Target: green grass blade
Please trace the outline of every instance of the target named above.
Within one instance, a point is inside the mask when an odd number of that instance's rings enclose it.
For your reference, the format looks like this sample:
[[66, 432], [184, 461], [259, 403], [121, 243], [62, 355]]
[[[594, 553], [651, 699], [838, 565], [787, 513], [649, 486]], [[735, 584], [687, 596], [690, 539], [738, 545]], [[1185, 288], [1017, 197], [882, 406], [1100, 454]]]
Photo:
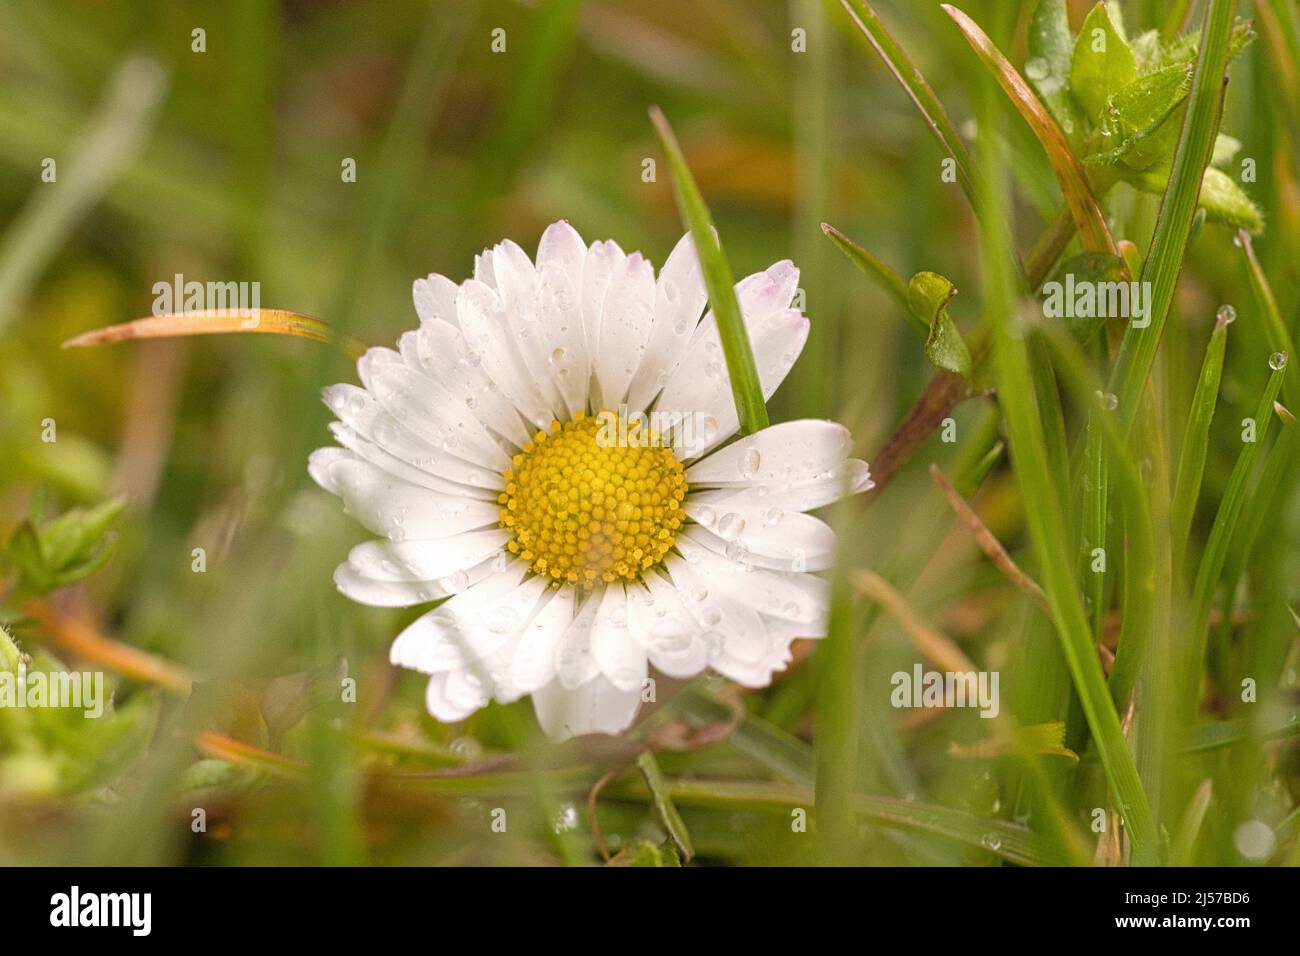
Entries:
[[[1007, 861], [1023, 865], [1042, 865], [1049, 862], [1038, 837], [1025, 827], [1002, 820], [984, 819], [940, 805], [883, 796], [859, 795], [853, 802], [851, 810], [855, 819], [881, 826], [933, 835], [993, 854]], [[722, 780], [697, 780], [669, 779], [666, 790], [678, 806], [736, 810], [750, 810], [782, 813], [812, 806], [813, 793], [805, 788], [784, 784]], [[640, 796], [640, 790], [621, 785], [605, 791], [610, 796]]]
[[712, 218], [690, 171], [675, 135], [662, 111], [655, 107], [649, 113], [667, 157], [681, 219], [693, 236], [710, 302], [715, 315], [736, 406], [742, 434], [750, 434], [768, 426], [769, 421], [751, 345], [734, 289], [734, 277], [713, 224]]
[[[1039, 565], [1039, 572], [1073, 682], [1119, 811], [1129, 828], [1136, 860], [1150, 862], [1155, 858], [1157, 838], [1156, 825], [1103, 675], [1072, 569], [1062, 500], [1050, 477], [1043, 426], [1035, 398], [1027, 350], [1021, 330], [1013, 327], [1018, 321], [1011, 255], [1001, 228], [992, 222], [1007, 210], [1004, 181], [991, 177], [986, 186], [991, 215], [982, 228], [986, 303], [993, 320], [993, 363], [1016, 475]], [[983, 170], [1005, 170], [1005, 160], [997, 154], [997, 135], [984, 138]], [[982, 129], [995, 130], [996, 122], [990, 94], [985, 94], [980, 117]]]
[[946, 4], [940, 6], [955, 22], [979, 58], [989, 69], [1040, 141], [1057, 177], [1085, 250], [1117, 256], [1118, 251], [1082, 166], [1074, 155], [1062, 131], [1025, 81], [980, 27], [961, 10]]
[[645, 751], [637, 759], [637, 764], [647, 785], [656, 817], [681, 856], [683, 861], [689, 862], [694, 856], [694, 850], [686, 827], [675, 805], [657, 761], [651, 751]]
[[66, 241], [80, 219], [88, 213], [151, 135], [168, 83], [162, 67], [150, 58], [132, 57], [125, 60], [114, 75], [103, 104], [80, 138], [68, 148], [68, 159], [58, 159], [55, 182], [36, 184], [31, 200], [9, 225], [0, 244], [0, 331], [20, 313], [28, 293], [44, 267]]
[[1119, 397], [1121, 419], [1126, 428], [1131, 425], [1166, 322], [1195, 216], [1202, 177], [1211, 157], [1221, 113], [1224, 77], [1228, 59], [1235, 0], [1208, 0], [1191, 91], [1170, 175], [1141, 280], [1151, 284], [1148, 323], [1144, 328], [1130, 324], [1125, 333], [1112, 378], [1111, 390]]
[[942, 149], [954, 162], [957, 179], [975, 210], [979, 209], [971, 175], [971, 159], [968, 151], [942, 104], [920, 71], [890, 35], [870, 5], [866, 0], [840, 0], [846, 11], [919, 111]]
[[[1255, 253], [1250, 234], [1244, 229], [1238, 232], [1237, 241], [1242, 249], [1247, 263], [1249, 281], [1257, 302], [1264, 315], [1266, 336], [1271, 349], [1291, 355], [1296, 354], [1293, 337], [1281, 314], [1275, 295], [1259, 260]], [[1295, 383], [1293, 378], [1283, 382], [1283, 394], [1291, 405], [1298, 404]]]
[[1198, 380], [1181, 449], [1171, 508], [1171, 542], [1175, 560], [1181, 568], [1189, 538], [1190, 528], [1201, 485], [1208, 448], [1210, 427], [1216, 406], [1225, 357], [1227, 329], [1230, 320], [1227, 313], [1221, 311], [1210, 339]]
[[914, 329], [923, 339], [928, 337], [930, 330], [928, 325], [911, 311], [907, 282], [887, 264], [828, 223], [821, 223], [821, 230], [865, 276], [878, 284], [900, 307]]
[[1154, 617], [1154, 583], [1152, 572], [1156, 562], [1153, 524], [1145, 486], [1139, 469], [1114, 418], [1114, 411], [1106, 407], [1099, 384], [1088, 370], [1086, 357], [1072, 338], [1059, 327], [1044, 325], [1044, 331], [1057, 359], [1056, 367], [1076, 403], [1091, 410], [1090, 420], [1105, 451], [1109, 474], [1114, 478], [1117, 500], [1122, 503], [1128, 542], [1124, 565], [1125, 586], [1122, 626], [1118, 649], [1108, 682], [1112, 698], [1119, 709], [1125, 706], [1141, 671]]
[[1226, 560], [1230, 544], [1246, 499], [1247, 485], [1261, 446], [1266, 439], [1274, 412], [1273, 407], [1286, 373], [1284, 366], [1272, 372], [1255, 413], [1256, 433], [1254, 442], [1245, 442], [1225, 488], [1197, 574], [1193, 594], [1193, 612], [1190, 631], [1188, 668], [1197, 673], [1202, 665], [1207, 639], [1206, 632], [1215, 591]]

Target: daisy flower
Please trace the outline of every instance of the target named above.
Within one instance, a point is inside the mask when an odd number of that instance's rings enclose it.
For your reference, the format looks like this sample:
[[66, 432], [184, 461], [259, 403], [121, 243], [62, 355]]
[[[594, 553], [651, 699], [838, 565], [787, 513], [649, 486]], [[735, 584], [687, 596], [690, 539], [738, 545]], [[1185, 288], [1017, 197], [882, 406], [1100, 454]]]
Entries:
[[[588, 245], [562, 220], [544, 230], [535, 261], [509, 240], [475, 258], [474, 277], [458, 285], [436, 273], [413, 283], [420, 328], [401, 335], [397, 350], [373, 347], [357, 362], [362, 387], [339, 383], [324, 390], [339, 447], [320, 448], [310, 456], [310, 474], [320, 486], [343, 499], [345, 511], [381, 538], [358, 545], [334, 574], [339, 591], [357, 602], [390, 608], [442, 601], [399, 633], [390, 650], [393, 663], [428, 674], [427, 710], [442, 722], [462, 720], [493, 698], [506, 703], [531, 694], [541, 727], [553, 738], [626, 729], [653, 687], [650, 670], [685, 679], [709, 668], [745, 686], [762, 687], [789, 662], [792, 640], [824, 634], [828, 585], [814, 573], [830, 566], [835, 542], [831, 527], [806, 512], [872, 486], [866, 462], [849, 458], [851, 439], [845, 427], [825, 420], [792, 420], [730, 442], [740, 427], [718, 333], [690, 235], [679, 242], [657, 276], [651, 262], [608, 241]], [[777, 389], [806, 342], [809, 322], [792, 304], [799, 270], [784, 260], [736, 284], [765, 399]]]

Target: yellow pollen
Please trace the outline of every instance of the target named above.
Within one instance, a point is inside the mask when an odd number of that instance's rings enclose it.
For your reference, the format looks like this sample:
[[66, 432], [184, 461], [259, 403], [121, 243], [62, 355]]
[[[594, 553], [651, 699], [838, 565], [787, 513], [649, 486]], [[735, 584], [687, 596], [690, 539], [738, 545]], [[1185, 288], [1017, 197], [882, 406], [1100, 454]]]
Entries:
[[598, 582], [634, 581], [659, 562], [673, 545], [684, 518], [682, 503], [687, 490], [683, 467], [669, 448], [662, 447], [656, 435], [607, 411], [593, 417], [580, 413], [568, 423], [551, 422], [549, 430], [538, 431], [503, 473], [506, 490], [498, 496], [500, 525], [512, 533], [507, 549], [527, 562], [534, 573], [549, 576], [555, 585], [567, 583], [591, 590]]

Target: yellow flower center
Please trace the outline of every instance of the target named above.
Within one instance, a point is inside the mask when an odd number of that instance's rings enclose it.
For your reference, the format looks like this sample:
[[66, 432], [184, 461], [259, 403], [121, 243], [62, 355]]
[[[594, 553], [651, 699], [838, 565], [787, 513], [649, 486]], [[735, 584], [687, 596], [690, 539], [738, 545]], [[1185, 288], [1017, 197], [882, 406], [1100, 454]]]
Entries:
[[581, 413], [565, 424], [553, 420], [548, 430], [538, 431], [503, 473], [506, 489], [499, 497], [501, 526], [513, 533], [507, 549], [528, 563], [533, 572], [550, 577], [555, 584], [568, 583], [590, 589], [598, 582], [633, 581], [665, 557], [684, 519], [682, 504], [687, 488], [682, 465], [644, 424], [624, 421], [614, 412], [604, 411], [594, 418]]

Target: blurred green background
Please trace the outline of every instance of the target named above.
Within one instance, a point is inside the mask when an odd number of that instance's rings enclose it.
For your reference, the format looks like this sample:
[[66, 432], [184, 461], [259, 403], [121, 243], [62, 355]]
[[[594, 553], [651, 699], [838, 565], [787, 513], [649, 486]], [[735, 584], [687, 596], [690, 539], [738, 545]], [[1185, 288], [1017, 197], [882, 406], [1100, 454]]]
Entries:
[[[124, 2], [5, 0], [0, 22], [0, 536], [38, 509], [47, 516], [126, 494], [113, 556], [96, 575], [49, 598], [58, 613], [200, 676], [190, 699], [125, 673], [112, 678], [118, 712], [98, 730], [47, 717], [0, 732], [0, 863], [487, 863], [598, 862], [585, 798], [606, 770], [619, 771], [600, 800], [600, 825], [611, 850], [658, 847], [663, 827], [619, 744], [549, 747], [537, 741], [528, 701], [445, 728], [423, 713], [421, 676], [387, 668], [387, 643], [414, 613], [357, 607], [334, 592], [330, 572], [364, 533], [306, 479], [306, 454], [328, 440], [321, 386], [356, 379], [347, 358], [318, 343], [261, 336], [221, 336], [64, 351], [61, 342], [84, 331], [150, 314], [155, 281], [259, 281], [262, 304], [310, 313], [371, 344], [389, 344], [416, 323], [409, 286], [431, 270], [463, 280], [477, 251], [508, 237], [532, 252], [545, 225], [564, 217], [589, 241], [611, 238], [660, 264], [683, 231], [646, 109], [657, 103], [673, 122], [738, 277], [791, 257], [800, 266], [812, 331], [805, 354], [771, 405], [772, 418], [831, 416], [852, 426], [859, 454], [871, 460], [932, 374], [900, 310], [837, 252], [818, 227], [829, 221], [901, 272], [942, 271], [960, 290], [949, 311], [964, 330], [981, 314], [978, 230], [959, 187], [940, 178], [940, 148], [838, 3], [809, 0], [539, 0]], [[867, 807], [853, 862], [997, 864], [1026, 821], [1021, 767], [952, 753], [987, 733], [971, 711], [910, 722], [888, 708], [888, 675], [916, 655], [890, 618], [856, 617], [855, 789], [884, 801]], [[790, 825], [812, 778], [820, 663], [810, 644], [772, 689], [742, 698], [752, 718], [726, 741], [661, 753], [700, 861], [730, 865], [816, 861], [813, 838]], [[952, 468], [973, 445], [934, 438], [868, 510], [851, 514], [845, 565], [876, 570], [1001, 679], [1012, 710], [1022, 643], [1053, 638], [960, 531], [924, 470], [933, 460]], [[1231, 232], [1208, 223], [1193, 238], [1161, 359], [1179, 434], [1217, 307], [1237, 305], [1202, 501], [1221, 494], [1239, 446], [1236, 426], [1262, 391], [1268, 345]], [[1257, 248], [1284, 316], [1296, 314], [1300, 243], [1293, 88], [1261, 39], [1234, 64], [1223, 123], [1261, 170], [1249, 192], [1268, 218]], [[894, 1], [875, 6], [969, 138], [982, 69], [938, 3]], [[1213, 823], [1191, 862], [1243, 863], [1231, 836], [1235, 819], [1284, 820], [1299, 781], [1294, 739], [1258, 745], [1233, 818]], [[1014, 235], [1024, 250], [1061, 208], [1060, 190], [1029, 129], [1003, 102], [1016, 191]], [[1079, 765], [1047, 756], [1043, 773], [1081, 793], [1066, 829], [1094, 844], [1089, 807], [1106, 805], [1104, 780], [1087, 754]], [[1026, 536], [1011, 472], [999, 465], [976, 499], [985, 522], [1019, 556]], [[1021, 65], [1029, 3], [987, 0], [962, 6]], [[1114, 229], [1145, 250], [1160, 199], [1119, 188], [1108, 203]], [[76, 664], [84, 655], [12, 606], [5, 609], [23, 649]], [[726, 716], [727, 687], [703, 680], [672, 719], [707, 728]], [[1295, 494], [1265, 533], [1282, 536], [1266, 557], [1295, 572]], [[992, 434], [993, 402], [979, 397], [956, 411], [959, 435]], [[1163, 23], [1173, 3], [1123, 2], [1130, 33]], [[356, 705], [327, 692], [343, 671], [357, 679]], [[1215, 753], [1197, 771], [1230, 777], [1238, 765]], [[496, 807], [509, 811], [507, 835], [490, 828]], [[57, 183], [41, 182], [44, 159], [56, 160]], [[206, 550], [206, 572], [193, 573], [193, 548]], [[41, 441], [47, 418], [57, 423], [57, 442]], [[716, 793], [692, 780], [734, 782]], [[1088, 4], [1070, 4], [1076, 29]]]

